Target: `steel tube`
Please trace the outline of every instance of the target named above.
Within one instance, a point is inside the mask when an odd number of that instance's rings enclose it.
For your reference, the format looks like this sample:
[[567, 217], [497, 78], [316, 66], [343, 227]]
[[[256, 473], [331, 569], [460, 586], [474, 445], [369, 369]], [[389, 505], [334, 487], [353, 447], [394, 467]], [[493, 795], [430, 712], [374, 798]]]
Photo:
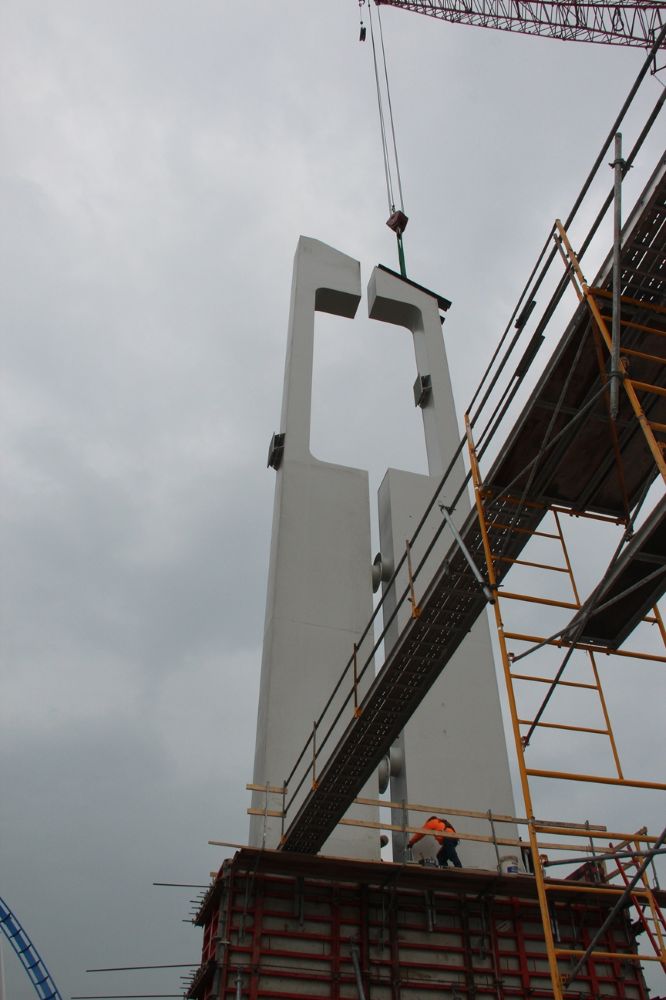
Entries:
[[351, 955], [356, 981], [359, 1000], [366, 1000], [363, 985], [359, 959], [359, 950], [357, 945], [353, 943], [351, 946]]
[[616, 915], [626, 903], [653, 857], [659, 850], [666, 840], [666, 830], [665, 828], [654, 848], [647, 852], [645, 857], [628, 886], [611, 911], [602, 925], [592, 939], [585, 951], [572, 971], [567, 977], [567, 987], [571, 985], [587, 958], [592, 955], [594, 947], [614, 920]]
[[621, 294], [621, 203], [622, 178], [624, 162], [622, 158], [622, 134], [618, 131], [615, 135], [615, 158], [612, 165], [614, 170], [614, 224], [613, 247], [613, 278], [611, 371], [610, 394], [610, 414], [612, 421], [617, 419], [619, 408], [620, 350]]

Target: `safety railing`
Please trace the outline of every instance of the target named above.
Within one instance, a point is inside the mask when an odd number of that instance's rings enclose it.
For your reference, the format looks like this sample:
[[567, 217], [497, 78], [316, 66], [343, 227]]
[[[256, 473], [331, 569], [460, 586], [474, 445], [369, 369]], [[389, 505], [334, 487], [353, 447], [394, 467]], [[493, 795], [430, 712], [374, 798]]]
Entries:
[[[570, 280], [569, 274], [555, 275], [553, 265], [562, 249], [557, 240], [583, 214], [594, 219], [581, 240], [577, 256], [578, 263], [596, 245], [601, 226], [613, 202], [614, 188], [610, 189], [595, 212], [587, 200], [597, 196], [593, 186], [607, 167], [607, 158], [618, 129], [628, 115], [653, 65], [653, 58], [666, 37], [666, 26], [657, 38], [611, 128], [563, 225], [556, 223], [551, 228], [467, 410], [469, 426], [476, 436], [475, 451], [479, 461], [497, 452], [499, 433], [522, 398], [534, 374], [533, 363], [545, 340], [547, 330], [561, 305]], [[381, 654], [393, 625], [419, 615], [420, 597], [427, 588], [432, 557], [448, 523], [439, 508], [454, 509], [470, 487], [471, 472], [461, 480], [455, 471], [468, 443], [464, 434], [411, 538], [406, 541], [404, 550], [365, 629], [357, 639], [335, 687], [309, 731], [291, 769], [284, 779], [284, 828], [296, 814], [305, 796], [317, 789], [319, 774], [347, 723], [363, 714], [363, 693], [383, 663]], [[623, 162], [625, 174], [634, 163], [666, 101], [666, 91], [661, 91]], [[546, 303], [532, 327], [538, 298], [546, 294]], [[385, 604], [390, 593], [393, 605], [389, 611]], [[413, 557], [420, 545], [419, 559]], [[478, 579], [482, 589], [486, 581]]]

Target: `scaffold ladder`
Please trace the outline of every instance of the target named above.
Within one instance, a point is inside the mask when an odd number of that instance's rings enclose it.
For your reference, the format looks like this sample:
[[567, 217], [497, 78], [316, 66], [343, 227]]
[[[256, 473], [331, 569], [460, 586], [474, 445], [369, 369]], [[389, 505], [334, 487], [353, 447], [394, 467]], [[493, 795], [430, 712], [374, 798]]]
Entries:
[[[654, 926], [658, 920], [652, 891], [644, 881], [632, 890], [631, 899], [639, 902], [651, 916], [651, 942], [657, 954], [638, 954], [625, 944], [626, 951], [608, 934], [600, 948], [563, 948], [557, 943], [549, 894], [550, 886], [544, 870], [548, 862], [539, 839], [540, 835], [560, 836], [566, 831], [556, 826], [536, 821], [530, 780], [537, 778], [590, 782], [616, 787], [622, 786], [666, 790], [666, 785], [624, 775], [596, 658], [598, 652], [627, 657], [644, 656], [627, 650], [611, 650], [580, 640], [582, 628], [573, 633], [566, 626], [553, 636], [539, 636], [505, 627], [510, 606], [515, 618], [516, 602], [526, 608], [535, 604], [552, 609], [568, 620], [581, 612], [582, 604], [562, 527], [562, 515], [573, 513], [564, 508], [539, 504], [522, 497], [495, 496], [483, 484], [469, 416], [465, 417], [475, 499], [486, 564], [488, 583], [495, 593], [494, 612], [526, 814], [529, 821], [528, 832], [554, 997], [563, 1000], [570, 979], [568, 969], [585, 958], [613, 961], [666, 961], [663, 936]], [[547, 729], [607, 739], [615, 774], [603, 775], [529, 767], [525, 755], [535, 734]], [[560, 553], [559, 561], [513, 560], [514, 564], [528, 567], [542, 582], [544, 594], [548, 594], [548, 578], [557, 573], [569, 582], [572, 600], [537, 595], [534, 585], [527, 594], [498, 587], [497, 565], [504, 560], [503, 541], [513, 531], [526, 532], [542, 544], [553, 544]], [[570, 693], [578, 691], [594, 692], [603, 722], [589, 726], [565, 719], [545, 722], [543, 714], [555, 690], [565, 690]], [[557, 648], [564, 654], [559, 670], [548, 664], [545, 671], [517, 669], [518, 662], [541, 651], [549, 655]], [[547, 692], [538, 710], [529, 717], [519, 710], [524, 686], [547, 685]], [[588, 661], [589, 678], [571, 680], [564, 672], [575, 652]], [[657, 839], [640, 833], [635, 836], [635, 851], [643, 854]], [[591, 891], [589, 885], [571, 880], [571, 893]], [[596, 891], [620, 895], [625, 889], [607, 884]], [[535, 506], [545, 511], [536, 531], [532, 526]], [[589, 840], [593, 847], [601, 835], [590, 830]], [[645, 659], [666, 661], [666, 656], [646, 654]], [[590, 514], [592, 518], [618, 523], [616, 519]], [[552, 529], [543, 526], [547, 514], [552, 517]], [[652, 620], [663, 625], [657, 609]]]

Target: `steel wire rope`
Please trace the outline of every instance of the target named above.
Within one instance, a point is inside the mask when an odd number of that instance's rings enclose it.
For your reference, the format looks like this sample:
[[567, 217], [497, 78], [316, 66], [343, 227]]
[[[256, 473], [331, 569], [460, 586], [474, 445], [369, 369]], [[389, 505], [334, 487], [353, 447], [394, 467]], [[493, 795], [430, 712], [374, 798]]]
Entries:
[[374, 25], [372, 11], [372, 0], [368, 5], [371, 41], [378, 108], [382, 149], [389, 212], [392, 212], [394, 203], [391, 172], [382, 99], [375, 39], [374, 32]]
[[[399, 163], [392, 105], [385, 50], [380, 6], [378, 4], [377, 9], [377, 17], [378, 21], [383, 64], [390, 123], [393, 147], [393, 157], [395, 162], [396, 178], [400, 202], [400, 209], [404, 211], [404, 204]], [[392, 205], [392, 209], [396, 206]]]

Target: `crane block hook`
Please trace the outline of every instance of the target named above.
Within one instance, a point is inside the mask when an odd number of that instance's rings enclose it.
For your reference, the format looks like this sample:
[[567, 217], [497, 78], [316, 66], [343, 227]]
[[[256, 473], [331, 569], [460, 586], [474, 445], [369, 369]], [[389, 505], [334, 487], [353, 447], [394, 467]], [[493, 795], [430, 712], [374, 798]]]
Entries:
[[359, 9], [360, 25], [359, 41], [363, 43], [366, 39], [366, 28], [363, 21], [362, 13], [362, 9], [365, 4], [366, 0], [358, 0]]

